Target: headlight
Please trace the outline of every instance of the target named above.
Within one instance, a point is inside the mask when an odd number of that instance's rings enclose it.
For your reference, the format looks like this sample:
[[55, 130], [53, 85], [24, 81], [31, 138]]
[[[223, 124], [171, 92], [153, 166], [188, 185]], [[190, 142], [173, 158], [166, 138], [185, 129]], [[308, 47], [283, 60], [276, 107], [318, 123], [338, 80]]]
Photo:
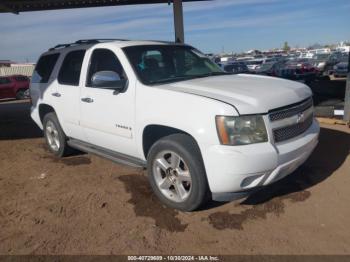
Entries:
[[256, 143], [266, 142], [268, 141], [268, 137], [265, 125], [262, 116], [258, 115], [252, 115], [248, 116], [216, 116], [216, 123], [218, 134], [221, 144], [226, 145], [244, 145]]

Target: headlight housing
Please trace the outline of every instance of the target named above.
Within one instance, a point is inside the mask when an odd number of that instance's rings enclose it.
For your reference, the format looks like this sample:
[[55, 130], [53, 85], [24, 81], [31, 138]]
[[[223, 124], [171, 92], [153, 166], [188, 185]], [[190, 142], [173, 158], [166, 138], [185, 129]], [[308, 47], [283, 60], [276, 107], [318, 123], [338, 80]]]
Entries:
[[266, 142], [268, 141], [268, 137], [264, 121], [262, 115], [250, 115], [246, 116], [216, 116], [216, 123], [219, 139], [222, 145], [246, 145], [250, 144]]

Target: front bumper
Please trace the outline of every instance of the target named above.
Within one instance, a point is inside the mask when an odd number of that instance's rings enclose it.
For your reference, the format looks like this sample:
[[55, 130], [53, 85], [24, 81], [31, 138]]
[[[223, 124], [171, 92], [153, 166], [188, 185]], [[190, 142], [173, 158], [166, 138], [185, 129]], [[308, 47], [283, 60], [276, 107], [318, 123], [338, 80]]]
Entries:
[[216, 145], [211, 147], [203, 153], [204, 160], [210, 189], [214, 200], [229, 200], [241, 198], [246, 196], [256, 189], [265, 186], [281, 179], [296, 170], [310, 155], [318, 143], [318, 138], [320, 127], [315, 119], [313, 123], [307, 131], [299, 136], [290, 140], [276, 144], [268, 143], [255, 144], [242, 146], [230, 146]]

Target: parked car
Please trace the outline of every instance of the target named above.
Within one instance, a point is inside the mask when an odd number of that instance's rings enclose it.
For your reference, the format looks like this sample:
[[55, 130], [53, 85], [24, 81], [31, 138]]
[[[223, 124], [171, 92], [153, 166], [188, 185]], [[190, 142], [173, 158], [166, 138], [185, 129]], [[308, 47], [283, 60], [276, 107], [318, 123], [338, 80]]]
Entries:
[[271, 63], [276, 62], [279, 60], [276, 58], [267, 58], [261, 57], [263, 58], [257, 58], [250, 60], [244, 62], [247, 66], [250, 71], [253, 72], [254, 72], [259, 69], [262, 65], [266, 63]]
[[297, 60], [293, 60], [288, 62], [282, 61], [262, 64], [260, 68], [256, 70], [256, 74], [272, 76], [293, 80], [305, 82], [307, 83], [314, 80], [315, 76], [315, 71], [314, 67], [310, 64], [302, 61]]
[[318, 143], [319, 125], [313, 116], [312, 95], [310, 88], [301, 83], [263, 76], [235, 75], [224, 72], [198, 50], [188, 45], [153, 41], [118, 41], [87, 40], [52, 48], [40, 57], [32, 78], [30, 92], [32, 100], [31, 116], [38, 126], [43, 129], [47, 145], [51, 152], [59, 158], [69, 154], [71, 148], [93, 153], [123, 164], [147, 168], [149, 182], [155, 194], [167, 206], [187, 211], [194, 210], [211, 198], [220, 201], [225, 201], [245, 197], [262, 187], [281, 179], [291, 173], [305, 161]]
[[341, 62], [339, 63], [334, 66], [333, 74], [335, 78], [342, 77], [347, 77], [349, 63], [347, 62]]
[[248, 68], [245, 64], [246, 63], [240, 62], [230, 62], [230, 63], [223, 64], [225, 63], [220, 63], [218, 64], [225, 72], [237, 74], [244, 73], [249, 73], [249, 69]]
[[244, 62], [248, 68], [249, 70], [249, 71], [253, 72], [259, 67], [260, 67], [263, 62], [263, 60], [261, 59], [254, 59], [245, 61]]
[[317, 70], [318, 75], [329, 75], [333, 73], [333, 69], [334, 65], [335, 65], [341, 61], [342, 54], [340, 53], [335, 53], [331, 54], [317, 54], [313, 57], [312, 62], [312, 63], [315, 67]]
[[292, 80], [300, 81], [305, 82], [310, 82], [314, 80], [316, 76], [317, 72], [314, 66], [310, 63], [308, 59], [298, 59], [296, 60], [291, 60], [285, 63], [284, 67], [280, 70], [279, 75], [280, 77]]
[[8, 76], [0, 77], [0, 99], [8, 98], [23, 99], [27, 97], [28, 96], [28, 92], [29, 86], [30, 81], [28, 77], [20, 75], [11, 75], [13, 76]]
[[266, 63], [261, 65], [259, 69], [256, 70], [256, 73], [259, 74], [264, 75], [281, 77], [281, 71], [284, 67], [285, 66], [285, 62], [283, 61], [279, 61], [281, 62], [272, 62]]

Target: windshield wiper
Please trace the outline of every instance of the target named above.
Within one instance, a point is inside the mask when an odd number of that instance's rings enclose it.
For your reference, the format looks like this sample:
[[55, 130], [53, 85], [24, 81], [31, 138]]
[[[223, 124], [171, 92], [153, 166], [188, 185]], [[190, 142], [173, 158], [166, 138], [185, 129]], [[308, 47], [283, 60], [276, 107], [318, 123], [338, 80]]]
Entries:
[[192, 76], [192, 78], [201, 78], [213, 76], [227, 75], [231, 75], [233, 73], [223, 72], [210, 72], [210, 73], [199, 75]]
[[159, 84], [173, 82], [184, 80], [187, 80], [192, 78], [192, 76], [176, 76], [178, 77], [174, 77], [163, 79], [152, 81], [148, 82], [151, 84]]
[[226, 75], [230, 75], [233, 73], [223, 72], [213, 72], [209, 73], [200, 75], [182, 76], [177, 76], [169, 78], [152, 81], [149, 82], [149, 84], [161, 84], [175, 82], [185, 80], [189, 80], [198, 78], [202, 78], [212, 76]]

